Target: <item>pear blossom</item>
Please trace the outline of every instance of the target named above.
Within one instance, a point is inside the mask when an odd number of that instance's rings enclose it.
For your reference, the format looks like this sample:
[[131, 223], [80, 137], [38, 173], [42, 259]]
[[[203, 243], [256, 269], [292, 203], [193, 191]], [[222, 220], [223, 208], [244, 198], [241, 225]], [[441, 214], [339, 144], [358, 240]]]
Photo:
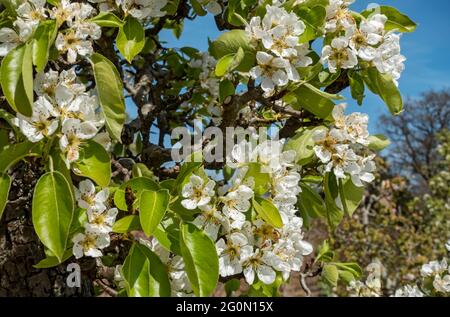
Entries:
[[21, 114], [17, 114], [17, 117], [14, 122], [19, 127], [22, 132], [27, 138], [30, 141], [34, 143], [41, 141], [41, 140], [54, 134], [57, 129], [59, 124], [56, 118], [56, 113], [54, 108], [52, 104], [46, 99], [40, 96], [33, 104], [33, 112], [30, 118], [26, 117]]
[[100, 213], [106, 210], [106, 203], [109, 197], [109, 190], [106, 188], [98, 192], [96, 191], [95, 186], [92, 181], [88, 180], [84, 180], [79, 183], [79, 188], [75, 187], [75, 197], [77, 201], [79, 207], [85, 209], [89, 212], [91, 211]]
[[386, 15], [376, 14], [371, 16], [367, 19], [362, 21], [358, 29], [355, 30], [351, 36], [349, 44], [350, 47], [357, 52], [359, 58], [366, 61], [371, 61], [375, 58], [377, 51], [376, 46], [382, 42], [384, 33], [384, 27], [387, 20]]
[[87, 211], [88, 221], [85, 225], [86, 230], [89, 232], [104, 234], [111, 232], [118, 212], [118, 208], [112, 208], [99, 213], [92, 209]]
[[101, 250], [110, 245], [110, 238], [108, 234], [88, 232], [84, 233], [78, 233], [73, 237], [72, 242], [74, 243], [73, 248], [73, 253], [76, 259], [78, 259], [84, 256], [94, 257], [94, 258], [103, 256]]
[[238, 188], [228, 192], [225, 196], [221, 197], [221, 201], [222, 201], [224, 205], [222, 211], [231, 220], [230, 227], [237, 229], [241, 228], [245, 220], [245, 212], [249, 209], [251, 205], [249, 200], [253, 197], [253, 190], [245, 185], [239, 185]]
[[420, 271], [422, 277], [428, 277], [438, 275], [442, 273], [447, 270], [448, 267], [447, 262], [444, 258], [441, 262], [437, 261], [432, 261], [428, 263], [423, 265]]
[[402, 288], [396, 290], [394, 296], [395, 297], [424, 297], [424, 295], [416, 285], [412, 286], [411, 285], [407, 285]]
[[257, 65], [250, 70], [250, 76], [255, 79], [261, 78], [261, 88], [267, 93], [271, 92], [278, 86], [284, 86], [289, 82], [288, 76], [285, 70], [286, 64], [286, 60], [279, 57], [275, 57], [265, 52], [259, 51], [256, 55]]
[[407, 59], [401, 54], [400, 41], [400, 35], [390, 32], [385, 35], [383, 39], [383, 43], [377, 48], [376, 54], [373, 60], [373, 63], [379, 72], [385, 74], [389, 74], [393, 78], [395, 83], [397, 83], [397, 81], [401, 76], [401, 74], [405, 68], [404, 63]]
[[213, 180], [208, 180], [205, 184], [205, 181], [200, 177], [194, 174], [192, 174], [189, 180], [191, 180], [182, 188], [182, 197], [185, 198], [181, 202], [184, 208], [192, 210], [197, 208], [206, 206], [210, 202], [211, 198], [215, 193], [214, 191], [215, 183]]
[[217, 252], [219, 256], [219, 269], [220, 275], [224, 277], [233, 275], [238, 274], [242, 272], [242, 267], [240, 261], [240, 256], [243, 249], [247, 249], [243, 252], [251, 252], [253, 248], [250, 246], [248, 246], [248, 241], [247, 237], [243, 234], [238, 232], [234, 232], [226, 237], [226, 241], [222, 238], [216, 242], [216, 246]]
[[127, 14], [129, 14], [139, 20], [144, 20], [148, 18], [157, 17], [162, 17], [167, 13], [161, 10], [167, 5], [167, 0], [116, 0], [117, 5], [121, 7], [123, 11]]
[[338, 69], [350, 69], [355, 67], [358, 63], [356, 52], [348, 46], [350, 41], [345, 37], [339, 37], [332, 40], [331, 45], [327, 45], [323, 47], [322, 52], [321, 62], [323, 65], [328, 64], [328, 67], [331, 73], [336, 73]]
[[256, 276], [262, 283], [270, 285], [275, 281], [276, 275], [275, 270], [266, 262], [270, 262], [270, 258], [266, 255], [259, 249], [252, 251], [248, 248], [241, 248], [241, 265], [243, 268], [245, 279], [249, 285], [254, 284]]
[[219, 231], [222, 225], [228, 227], [227, 219], [217, 210], [213, 206], [207, 205], [200, 208], [203, 212], [195, 218], [193, 222], [196, 226], [204, 230], [213, 240], [217, 239]]
[[356, 0], [330, 0], [329, 4], [326, 8], [326, 22], [325, 27], [326, 31], [330, 33], [337, 32], [344, 30], [344, 31], [354, 27], [356, 23], [351, 14], [348, 8], [348, 6]]

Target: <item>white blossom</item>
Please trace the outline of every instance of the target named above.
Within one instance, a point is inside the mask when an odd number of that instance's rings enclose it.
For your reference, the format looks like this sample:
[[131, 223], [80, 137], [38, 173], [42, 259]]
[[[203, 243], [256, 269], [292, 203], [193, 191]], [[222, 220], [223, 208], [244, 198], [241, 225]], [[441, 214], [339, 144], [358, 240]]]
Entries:
[[40, 96], [33, 105], [33, 112], [30, 118], [26, 117], [21, 114], [17, 114], [17, 118], [15, 119], [15, 123], [20, 129], [22, 133], [26, 136], [29, 141], [34, 142], [38, 142], [45, 138], [50, 136], [55, 133], [57, 129], [59, 124], [56, 118], [56, 113], [54, 108], [52, 104], [46, 99]]
[[355, 67], [358, 63], [356, 52], [348, 46], [350, 41], [345, 37], [340, 37], [332, 39], [331, 45], [327, 45], [323, 47], [321, 61], [323, 65], [329, 64], [327, 65], [331, 73], [336, 73], [338, 69], [350, 69]]
[[101, 257], [102, 255], [101, 249], [105, 248], [105, 247], [109, 246], [110, 242], [110, 238], [108, 234], [97, 233], [89, 232], [83, 233], [78, 233], [73, 237], [72, 242], [74, 243], [73, 248], [73, 253], [76, 259], [78, 259], [84, 256], [94, 257]]
[[190, 176], [189, 182], [183, 187], [182, 192], [182, 196], [184, 199], [180, 203], [187, 209], [193, 210], [194, 209], [205, 206], [210, 202], [211, 198], [216, 193], [214, 192], [215, 182], [212, 180], [208, 180], [205, 184], [205, 181], [200, 177], [194, 174]]
[[109, 190], [106, 188], [98, 192], [96, 192], [95, 186], [92, 181], [88, 180], [84, 180], [79, 183], [79, 188], [75, 188], [75, 196], [79, 207], [88, 210], [86, 211], [91, 211], [101, 213], [106, 209], [106, 203], [109, 197]]

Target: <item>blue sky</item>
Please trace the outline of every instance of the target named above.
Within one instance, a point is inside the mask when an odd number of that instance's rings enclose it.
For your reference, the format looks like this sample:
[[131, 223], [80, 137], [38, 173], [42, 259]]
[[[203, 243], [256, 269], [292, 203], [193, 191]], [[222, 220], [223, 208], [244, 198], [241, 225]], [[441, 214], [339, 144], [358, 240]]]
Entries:
[[[418, 28], [414, 33], [404, 34], [402, 40], [402, 53], [407, 57], [406, 68], [399, 82], [401, 91], [404, 97], [418, 97], [420, 93], [429, 89], [438, 89], [450, 87], [450, 5], [450, 0], [389, 0], [381, 1], [376, 2], [381, 5], [390, 5], [395, 7], [406, 14], [418, 24]], [[186, 21], [182, 37], [177, 41], [169, 30], [162, 33], [161, 39], [167, 42], [168, 46], [176, 47], [191, 46], [206, 51], [208, 37], [214, 39], [220, 34], [216, 27], [212, 15], [198, 18], [194, 21]], [[376, 117], [388, 113], [383, 103], [378, 97], [368, 93], [363, 106], [359, 107], [349, 98], [349, 94], [345, 93], [349, 106], [349, 111], [360, 111], [368, 113], [370, 117], [370, 129], [372, 133], [380, 132]], [[355, 11], [360, 11], [376, 1], [356, 0], [352, 7]]]

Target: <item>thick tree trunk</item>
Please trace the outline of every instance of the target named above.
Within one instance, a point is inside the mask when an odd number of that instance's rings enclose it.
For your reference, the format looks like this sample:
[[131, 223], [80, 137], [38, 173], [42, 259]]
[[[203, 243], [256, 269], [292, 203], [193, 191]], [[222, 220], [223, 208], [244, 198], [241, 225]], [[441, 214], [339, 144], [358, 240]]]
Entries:
[[65, 270], [68, 263], [49, 269], [37, 269], [32, 266], [45, 258], [44, 249], [33, 228], [31, 218], [31, 200], [33, 188], [41, 172], [33, 170], [33, 166], [40, 166], [31, 162], [31, 164], [21, 163], [12, 174], [13, 178], [9, 199], [12, 203], [8, 204], [0, 223], [0, 296], [93, 296], [93, 289], [89, 279], [82, 274], [80, 288], [67, 287], [66, 280], [69, 273]]

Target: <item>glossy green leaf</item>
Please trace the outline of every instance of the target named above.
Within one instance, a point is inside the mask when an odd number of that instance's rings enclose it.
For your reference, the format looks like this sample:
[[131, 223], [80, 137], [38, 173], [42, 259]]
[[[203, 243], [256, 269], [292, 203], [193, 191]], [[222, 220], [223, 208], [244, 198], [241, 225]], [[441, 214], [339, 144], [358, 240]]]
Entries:
[[337, 286], [337, 283], [339, 278], [339, 274], [338, 270], [336, 266], [332, 264], [327, 264], [325, 265], [324, 265], [321, 276], [322, 276], [323, 281], [333, 287]]
[[24, 158], [28, 156], [36, 156], [40, 155], [40, 148], [38, 144], [35, 144], [28, 141], [24, 141], [26, 142], [9, 145], [3, 148], [0, 152], [0, 173], [5, 173], [13, 166], [18, 162]]
[[134, 244], [130, 250], [128, 255], [123, 264], [122, 271], [126, 284], [126, 288], [128, 296], [133, 297], [147, 297], [162, 296], [166, 297], [171, 295], [170, 283], [167, 272], [167, 268], [161, 261], [158, 256], [145, 246], [138, 244]]
[[151, 179], [144, 177], [140, 177], [138, 178], [134, 178], [127, 182], [122, 184], [116, 191], [114, 195], [114, 202], [117, 208], [121, 210], [127, 211], [128, 207], [126, 199], [126, 193], [129, 189], [130, 192], [129, 195], [133, 195], [131, 196], [133, 209], [137, 209], [139, 206], [139, 200], [141, 195], [144, 190], [157, 191], [160, 189], [157, 183]]
[[67, 250], [66, 250], [61, 260], [54, 256], [48, 256], [35, 265], [33, 265], [34, 268], [39, 269], [45, 269], [54, 267], [59, 265], [67, 260], [71, 257], [72, 257], [73, 253], [72, 249], [71, 248]]
[[364, 80], [371, 91], [376, 94], [380, 96], [381, 98], [386, 104], [388, 108], [393, 115], [397, 115], [401, 113], [403, 109], [403, 102], [402, 97], [399, 90], [397, 86], [394, 82], [391, 76], [387, 74], [382, 74], [375, 68], [369, 68], [365, 73]]
[[365, 91], [365, 87], [363, 79], [361, 75], [356, 72], [350, 72], [348, 76], [349, 78], [351, 92], [352, 98], [356, 100], [358, 104], [358, 105], [362, 105], [363, 100], [365, 96], [364, 93]]
[[368, 148], [374, 151], [376, 151], [378, 152], [383, 150], [389, 146], [390, 146], [391, 142], [385, 135], [379, 134], [375, 134], [377, 135], [373, 135], [369, 136], [369, 142]]
[[163, 247], [167, 250], [172, 252], [177, 255], [181, 256], [180, 239], [180, 233], [179, 226], [174, 223], [164, 226], [164, 228], [160, 225], [155, 229], [153, 235]]
[[202, 297], [211, 295], [216, 287], [219, 276], [219, 270], [218, 257], [214, 243], [205, 232], [199, 229], [195, 225], [188, 223], [180, 225], [180, 241], [181, 251], [185, 264], [185, 269], [195, 295]]
[[110, 157], [108, 153], [103, 146], [89, 139], [85, 144], [82, 145], [80, 153], [80, 159], [76, 161], [73, 165], [73, 171], [78, 175], [90, 178], [100, 186], [104, 187], [108, 186], [111, 178], [111, 166]]
[[157, 191], [148, 191], [144, 190], [140, 197], [140, 210], [139, 216], [141, 225], [145, 234], [150, 237], [159, 224], [163, 218], [167, 209], [169, 202], [170, 198], [169, 191], [164, 189]]
[[141, 52], [145, 45], [145, 31], [141, 23], [136, 19], [130, 15], [126, 18], [125, 23], [122, 27], [119, 28], [119, 32], [116, 39], [116, 45], [120, 52], [129, 63], [133, 62], [134, 57], [138, 55]]
[[255, 59], [256, 53], [255, 49], [251, 46], [249, 38], [244, 30], [232, 30], [222, 34], [220, 37], [210, 44], [210, 53], [218, 60], [223, 57], [230, 54], [235, 54], [239, 51], [240, 47], [244, 52], [244, 56], [238, 67], [236, 67], [236, 71], [248, 72], [255, 64]]
[[34, 34], [32, 42], [33, 52], [33, 63], [36, 67], [36, 71], [39, 72], [43, 71], [48, 61], [50, 48], [54, 41], [56, 37], [57, 33], [57, 27], [56, 20], [44, 20], [46, 21], [41, 21], [39, 25]]
[[412, 21], [409, 17], [399, 12], [396, 8], [389, 6], [377, 6], [377, 7], [362, 12], [361, 14], [365, 17], [367, 17], [373, 14], [377, 13], [385, 15], [388, 19], [385, 25], [385, 30], [388, 31], [395, 30], [401, 32], [414, 32], [417, 26], [416, 23]]
[[32, 219], [35, 230], [41, 242], [61, 261], [67, 246], [69, 235], [69, 231], [74, 213], [74, 203], [68, 182], [62, 174], [56, 171], [44, 174], [39, 180], [35, 187], [32, 204]]
[[329, 98], [325, 97], [323, 92], [319, 93], [317, 88], [311, 89], [312, 86], [308, 86], [302, 85], [294, 91], [287, 94], [283, 99], [287, 103], [294, 107], [296, 109], [302, 108], [315, 115], [320, 118], [326, 118], [330, 116], [332, 111], [334, 107], [334, 102]]
[[123, 86], [120, 75], [113, 63], [103, 56], [95, 52], [91, 57], [91, 58], [99, 101], [106, 121], [106, 127], [109, 133], [116, 141], [121, 142], [121, 132], [126, 119], [124, 98], [123, 91]]
[[364, 196], [365, 188], [363, 187], [356, 187], [350, 179], [343, 181], [339, 180], [339, 190], [340, 194], [341, 202], [344, 208], [344, 211], [351, 217], [360, 204]]
[[320, 126], [318, 127], [310, 128], [301, 128], [297, 130], [295, 135], [287, 142], [284, 148], [284, 151], [291, 150], [296, 152], [296, 156], [295, 161], [300, 165], [305, 165], [311, 162], [314, 156], [314, 152], [313, 148], [315, 144], [312, 137], [315, 131], [316, 131], [324, 127]]
[[7, 174], [0, 174], [0, 221], [1, 219], [7, 203], [8, 201], [9, 192], [11, 184], [11, 179], [9, 175]]
[[33, 76], [31, 46], [29, 45], [23, 44], [10, 51], [7, 56], [3, 58], [0, 69], [0, 73], [1, 85], [3, 93], [11, 107], [16, 111], [26, 116], [32, 116], [33, 90]]
[[233, 83], [228, 79], [223, 79], [219, 84], [219, 101], [223, 103], [228, 96], [233, 96], [235, 93], [235, 87]]
[[97, 24], [98, 25], [102, 27], [122, 27], [125, 23], [113, 13], [111, 12], [100, 12], [98, 15], [90, 19], [89, 21]]
[[280, 214], [277, 208], [273, 204], [272, 202], [266, 199], [259, 197], [254, 197], [253, 202], [253, 206], [258, 215], [265, 221], [273, 226], [277, 228], [279, 228], [283, 227], [283, 222]]
[[116, 221], [113, 226], [112, 231], [116, 233], [127, 233], [131, 231], [142, 230], [139, 218], [139, 216], [134, 215], [130, 215], [122, 218]]

